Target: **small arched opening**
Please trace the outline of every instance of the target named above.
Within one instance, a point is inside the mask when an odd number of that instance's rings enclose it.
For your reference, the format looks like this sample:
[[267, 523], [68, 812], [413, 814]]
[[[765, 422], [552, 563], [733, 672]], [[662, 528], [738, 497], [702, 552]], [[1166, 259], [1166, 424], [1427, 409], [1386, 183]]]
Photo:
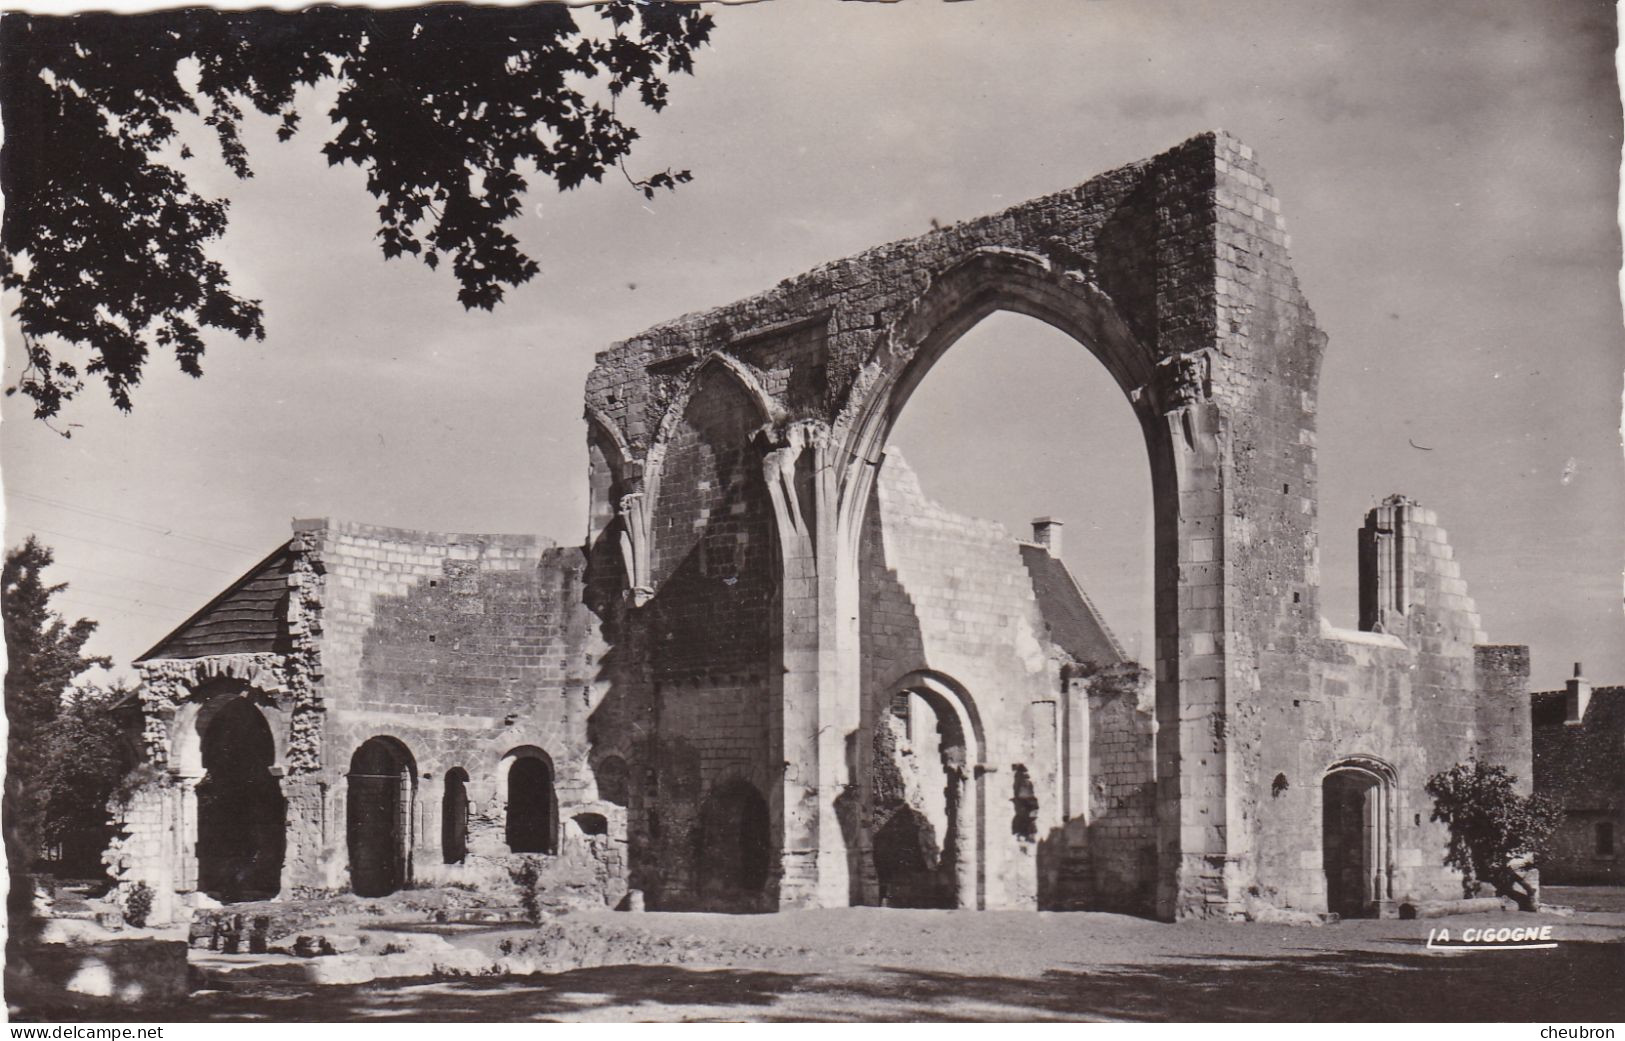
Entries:
[[572, 819], [574, 823], [583, 835], [590, 838], [607, 836], [609, 828], [607, 818], [601, 814], [588, 812], [575, 815]]
[[1346, 918], [1380, 917], [1392, 897], [1391, 828], [1393, 772], [1386, 764], [1365, 757], [1340, 761], [1328, 770], [1322, 784], [1322, 862], [1326, 880], [1327, 910]]
[[286, 838], [286, 800], [272, 771], [276, 756], [273, 736], [264, 715], [248, 698], [240, 696], [210, 715], [201, 735], [201, 760], [205, 774], [197, 789], [197, 848], [199, 889], [225, 901], [269, 898], [279, 893]]
[[542, 752], [531, 750], [520, 750], [509, 754], [510, 761], [506, 770], [506, 840], [511, 852], [555, 854], [558, 848], [558, 809], [552, 765]]
[[445, 864], [461, 864], [467, 855], [467, 842], [469, 801], [467, 791], [469, 776], [462, 767], [454, 767], [446, 773], [442, 801], [441, 823], [443, 859]]
[[875, 808], [878, 823], [871, 846], [880, 901], [885, 907], [978, 908], [983, 871], [981, 794], [973, 773], [980, 758], [980, 740], [967, 696], [954, 685], [936, 677], [916, 673], [898, 685], [875, 739], [876, 792], [884, 793]]
[[411, 879], [416, 778], [415, 761], [404, 744], [394, 738], [378, 736], [365, 741], [353, 754], [347, 779], [347, 836], [352, 888], [356, 895], [370, 897], [389, 895], [406, 885]]
[[771, 864], [771, 825], [766, 801], [756, 787], [742, 778], [733, 778], [714, 788], [704, 801], [701, 809], [696, 860], [700, 891], [719, 909], [758, 909], [767, 887]]

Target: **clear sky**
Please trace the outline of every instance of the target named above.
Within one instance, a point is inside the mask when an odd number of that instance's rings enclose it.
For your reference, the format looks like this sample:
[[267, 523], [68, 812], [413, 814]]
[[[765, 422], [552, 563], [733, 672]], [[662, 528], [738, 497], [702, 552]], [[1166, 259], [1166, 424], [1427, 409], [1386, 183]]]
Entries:
[[[285, 145], [260, 121], [247, 134], [257, 178], [236, 183], [203, 146], [186, 168], [198, 186], [233, 199], [231, 233], [218, 249], [241, 291], [266, 303], [267, 342], [214, 338], [199, 382], [156, 355], [130, 417], [118, 415], [94, 386], [63, 417], [75, 436], [63, 441], [8, 399], [3, 433], [9, 544], [34, 531], [56, 548], [72, 611], [102, 620], [92, 647], [127, 662], [287, 537], [289, 518], [325, 515], [401, 526], [467, 531], [532, 531], [575, 543], [587, 525], [581, 388], [595, 351], [668, 317], [729, 302], [822, 262], [1061, 189], [1219, 126], [1254, 146], [1283, 205], [1301, 285], [1330, 338], [1319, 411], [1323, 610], [1335, 624], [1354, 624], [1354, 532], [1369, 505], [1397, 490], [1438, 511], [1493, 641], [1531, 644], [1537, 687], [1556, 687], [1576, 659], [1597, 682], [1625, 683], [1621, 574], [1625, 554], [1625, 470], [1620, 447], [1622, 348], [1616, 208], [1621, 129], [1612, 4], [1574, 0], [1447, 2], [1044, 0], [894, 5], [781, 0], [715, 10], [718, 29], [663, 115], [642, 115], [633, 172], [689, 167], [696, 181], [650, 203], [617, 180], [560, 195], [549, 183], [534, 192], [516, 231], [544, 269], [493, 314], [463, 312], [448, 274], [381, 259], [360, 171], [325, 166], [322, 97], [306, 95], [304, 130]], [[1150, 507], [1145, 459], [1128, 408], [1087, 353], [1034, 321], [997, 315], [969, 333], [921, 387], [896, 434], [929, 491], [954, 508], [1004, 521], [1018, 535], [1037, 513], [1067, 519], [1067, 554], [1131, 650], [1141, 645], [1148, 593], [1143, 552]], [[7, 380], [16, 378], [16, 338], [7, 326]]]

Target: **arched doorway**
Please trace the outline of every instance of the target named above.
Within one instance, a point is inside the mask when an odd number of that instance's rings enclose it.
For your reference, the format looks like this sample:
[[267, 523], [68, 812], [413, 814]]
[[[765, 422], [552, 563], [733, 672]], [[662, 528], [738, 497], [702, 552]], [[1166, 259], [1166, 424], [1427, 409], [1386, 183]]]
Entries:
[[404, 744], [391, 737], [373, 737], [360, 746], [352, 757], [347, 780], [347, 836], [352, 888], [357, 895], [368, 897], [389, 895], [411, 881], [411, 855], [414, 844], [413, 826], [416, 791], [416, 763]]
[[468, 807], [469, 803], [467, 792], [468, 774], [460, 766], [448, 771], [445, 778], [441, 818], [443, 861], [447, 864], [462, 864], [467, 852]]
[[733, 778], [714, 788], [702, 804], [695, 863], [699, 890], [709, 904], [721, 910], [765, 910], [766, 889], [770, 875], [772, 842], [770, 818], [766, 801], [756, 787], [742, 778]]
[[1346, 918], [1381, 916], [1391, 896], [1390, 813], [1391, 772], [1385, 765], [1360, 759], [1340, 763], [1328, 771], [1322, 785], [1322, 851], [1327, 893], [1327, 910]]
[[893, 907], [980, 908], [985, 875], [982, 794], [975, 774], [981, 747], [979, 729], [967, 694], [941, 676], [917, 673], [897, 684], [884, 719], [876, 726], [873, 787], [876, 826], [871, 846], [880, 903]]
[[205, 775], [197, 789], [197, 852], [199, 889], [225, 901], [268, 898], [278, 893], [285, 850], [286, 801], [271, 770], [275, 762], [275, 747], [270, 727], [260, 711], [248, 698], [236, 698], [210, 717], [202, 732], [201, 755]]
[[507, 799], [506, 816], [506, 840], [511, 852], [555, 854], [558, 847], [558, 810], [553, 771], [550, 762], [537, 751], [510, 752], [511, 759], [506, 772]]

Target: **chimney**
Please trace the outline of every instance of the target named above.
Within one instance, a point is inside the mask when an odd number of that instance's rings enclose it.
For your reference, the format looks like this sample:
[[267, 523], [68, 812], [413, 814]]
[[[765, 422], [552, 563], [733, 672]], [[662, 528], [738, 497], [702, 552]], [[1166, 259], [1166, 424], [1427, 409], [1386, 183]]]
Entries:
[[1041, 517], [1032, 521], [1033, 541], [1044, 548], [1050, 556], [1057, 558], [1061, 557], [1063, 546], [1063, 521], [1052, 517]]
[[1565, 702], [1565, 724], [1577, 726], [1582, 725], [1592, 692], [1592, 687], [1582, 674], [1582, 663], [1575, 662], [1573, 678], [1567, 680]]
[[1414, 598], [1414, 571], [1418, 550], [1415, 526], [1417, 503], [1398, 493], [1389, 496], [1367, 513], [1364, 525], [1358, 535], [1359, 601], [1359, 629], [1371, 632], [1402, 633]]

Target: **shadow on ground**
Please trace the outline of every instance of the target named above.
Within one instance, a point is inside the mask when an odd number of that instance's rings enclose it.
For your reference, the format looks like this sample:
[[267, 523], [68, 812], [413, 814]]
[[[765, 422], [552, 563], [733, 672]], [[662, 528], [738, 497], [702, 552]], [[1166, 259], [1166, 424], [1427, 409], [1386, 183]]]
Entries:
[[1180, 958], [1149, 965], [1105, 966], [1084, 971], [1060, 968], [1029, 978], [852, 966], [837, 974], [633, 965], [583, 969], [552, 976], [379, 982], [354, 986], [258, 985], [197, 994], [183, 1007], [148, 1010], [152, 1018], [186, 1021], [255, 1020], [276, 1021], [413, 1020], [508, 1021], [574, 1019], [625, 1020], [1019, 1020], [1096, 1019], [1142, 1021], [1616, 1021], [1625, 1018], [1625, 943], [1573, 943], [1548, 951], [1444, 953], [1307, 952], [1276, 956]]

